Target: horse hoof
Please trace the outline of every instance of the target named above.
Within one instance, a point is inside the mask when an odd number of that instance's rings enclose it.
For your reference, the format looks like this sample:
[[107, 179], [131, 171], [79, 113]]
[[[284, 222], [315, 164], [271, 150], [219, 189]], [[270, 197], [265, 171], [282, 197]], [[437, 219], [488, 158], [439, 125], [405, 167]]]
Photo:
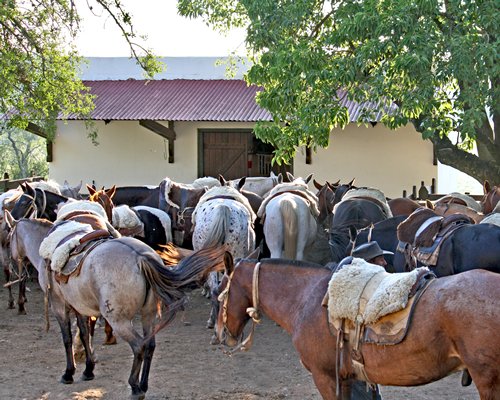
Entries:
[[138, 393], [132, 393], [131, 398], [133, 400], [144, 400], [145, 398], [145, 393], [141, 391], [136, 392]]
[[27, 315], [27, 314], [26, 310], [22, 309], [24, 310], [18, 310], [18, 315]]
[[209, 329], [213, 329], [214, 327], [214, 323], [210, 321], [208, 321], [206, 325], [206, 328]]
[[104, 345], [113, 345], [117, 344], [116, 336], [115, 338], [114, 336], [110, 338], [105, 340]]
[[64, 374], [61, 378], [60, 382], [64, 384], [72, 384], [74, 381], [72, 376], [69, 376], [69, 377], [65, 375]]
[[15, 306], [14, 302], [10, 303], [9, 301], [8, 308], [9, 309], [14, 309], [15, 307]]
[[82, 381], [89, 381], [94, 379], [95, 375], [93, 373], [87, 374], [83, 373], [85, 374], [82, 374]]
[[216, 335], [213, 335], [210, 341], [211, 346], [212, 345], [216, 345], [220, 344], [220, 342]]

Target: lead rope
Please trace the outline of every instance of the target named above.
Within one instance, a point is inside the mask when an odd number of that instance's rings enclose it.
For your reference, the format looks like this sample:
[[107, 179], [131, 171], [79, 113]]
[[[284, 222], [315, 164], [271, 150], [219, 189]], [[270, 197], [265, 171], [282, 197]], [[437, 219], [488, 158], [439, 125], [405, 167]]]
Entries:
[[236, 351], [246, 351], [250, 349], [253, 343], [253, 337], [256, 325], [261, 322], [261, 318], [258, 309], [258, 299], [259, 301], [258, 292], [258, 283], [259, 273], [261, 264], [262, 263], [258, 262], [255, 267], [253, 272], [252, 287], [252, 298], [253, 306], [246, 309], [246, 311], [252, 319], [252, 326], [249, 335], [236, 347], [232, 350], [226, 353], [229, 355], [233, 355]]

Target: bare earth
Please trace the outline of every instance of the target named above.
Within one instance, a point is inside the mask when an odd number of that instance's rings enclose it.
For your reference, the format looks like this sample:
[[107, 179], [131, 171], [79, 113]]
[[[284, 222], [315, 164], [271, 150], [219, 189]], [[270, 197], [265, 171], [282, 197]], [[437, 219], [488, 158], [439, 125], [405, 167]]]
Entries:
[[[251, 400], [264, 399], [317, 400], [321, 399], [308, 372], [302, 367], [288, 335], [272, 321], [266, 320], [257, 328], [253, 348], [248, 352], [229, 357], [225, 355], [220, 347], [209, 345], [211, 332], [204, 328], [209, 311], [208, 301], [196, 290], [189, 295], [190, 301], [184, 314], [179, 314], [173, 324], [159, 333], [157, 337], [157, 344], [146, 398], [152, 400], [166, 399], [173, 400]], [[96, 335], [95, 346], [99, 361], [95, 370], [96, 378], [92, 381], [81, 381], [82, 365], [78, 365], [74, 384], [66, 385], [59, 383], [65, 364], [64, 350], [58, 325], [54, 318], [50, 316], [50, 329], [45, 333], [45, 324], [42, 293], [36, 282], [31, 282], [27, 315], [18, 315], [16, 310], [7, 310], [7, 289], [1, 288], [0, 293], [0, 355], [1, 359], [0, 376], [0, 399], [18, 400], [25, 399], [75, 400], [94, 399], [120, 400], [129, 398], [130, 392], [127, 381], [132, 359], [131, 349], [121, 339], [116, 346], [102, 346], [103, 329], [99, 328]], [[438, 382], [416, 388], [382, 387], [382, 393], [385, 400], [413, 399], [418, 400], [472, 400], [480, 399], [474, 386], [463, 388], [460, 384], [460, 375], [456, 374]]]

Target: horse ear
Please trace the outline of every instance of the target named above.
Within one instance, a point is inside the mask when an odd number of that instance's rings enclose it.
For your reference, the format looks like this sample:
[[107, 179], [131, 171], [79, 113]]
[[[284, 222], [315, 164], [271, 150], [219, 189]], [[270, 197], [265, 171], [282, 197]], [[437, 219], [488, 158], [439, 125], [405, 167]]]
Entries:
[[227, 186], [227, 182], [224, 177], [220, 174], [219, 174], [218, 178], [221, 185], [222, 186]]
[[324, 185], [322, 185], [314, 179], [313, 180], [313, 184], [317, 190], [321, 190], [323, 186]]
[[246, 177], [247, 176], [243, 177], [239, 180], [237, 187], [238, 191], [242, 191], [241, 190], [243, 187], [246, 181]]
[[430, 200], [426, 199], [426, 207], [429, 209], [434, 210], [434, 205]]
[[307, 184], [309, 183], [313, 176], [313, 173], [310, 174], [306, 177], [305, 182]]
[[290, 181], [288, 182], [292, 182], [296, 179], [294, 177], [290, 172], [286, 171], [286, 175], [288, 180]]
[[96, 189], [93, 187], [87, 184], [86, 185], [87, 189], [89, 193], [91, 196], [95, 194], [96, 193]]
[[249, 254], [248, 254], [246, 258], [250, 259], [254, 259], [258, 260], [260, 255], [260, 247], [258, 247], [254, 250]]
[[106, 191], [106, 195], [111, 199], [112, 199], [116, 192], [116, 185], [113, 185], [110, 189]]
[[81, 189], [83, 183], [82, 179], [79, 184], [73, 187], [73, 190], [76, 192], [74, 193], [78, 193]]
[[226, 271], [224, 272], [228, 275], [230, 275], [234, 268], [234, 263], [232, 255], [229, 251], [225, 251], [224, 258], [224, 263]]
[[354, 177], [347, 185], [347, 186], [352, 187], [354, 183], [355, 179]]
[[277, 177], [278, 183], [279, 184], [283, 183], [283, 177], [282, 173], [279, 173]]
[[354, 246], [354, 244], [357, 237], [357, 230], [353, 225], [349, 225], [349, 235], [351, 243], [353, 243], [353, 248]]
[[491, 188], [491, 186], [488, 180], [485, 180], [483, 184], [483, 186], [484, 194], [488, 194], [490, 192]]
[[34, 188], [30, 185], [29, 184], [28, 182], [24, 182], [23, 191], [24, 193], [29, 195], [33, 197], [35, 197], [36, 193]]

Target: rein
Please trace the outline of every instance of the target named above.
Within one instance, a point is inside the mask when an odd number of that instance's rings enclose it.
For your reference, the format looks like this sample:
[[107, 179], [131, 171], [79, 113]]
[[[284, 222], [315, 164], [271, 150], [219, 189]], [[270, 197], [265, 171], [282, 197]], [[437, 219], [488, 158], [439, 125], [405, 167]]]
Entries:
[[[252, 302], [253, 306], [247, 308], [246, 311], [249, 316], [252, 320], [252, 325], [251, 330], [247, 337], [237, 346], [231, 350], [224, 353], [231, 355], [238, 351], [245, 351], [249, 350], [253, 343], [253, 337], [256, 325], [261, 322], [261, 317], [258, 308], [259, 297], [258, 295], [259, 287], [258, 283], [261, 264], [259, 261], [255, 266], [253, 273], [252, 284]], [[222, 306], [223, 308], [223, 329], [224, 333], [233, 339], [237, 340], [230, 332], [227, 326], [227, 308], [229, 297], [229, 292], [231, 281], [235, 270], [232, 271], [228, 279], [228, 283], [223, 292], [219, 295], [218, 300], [223, 302]]]

